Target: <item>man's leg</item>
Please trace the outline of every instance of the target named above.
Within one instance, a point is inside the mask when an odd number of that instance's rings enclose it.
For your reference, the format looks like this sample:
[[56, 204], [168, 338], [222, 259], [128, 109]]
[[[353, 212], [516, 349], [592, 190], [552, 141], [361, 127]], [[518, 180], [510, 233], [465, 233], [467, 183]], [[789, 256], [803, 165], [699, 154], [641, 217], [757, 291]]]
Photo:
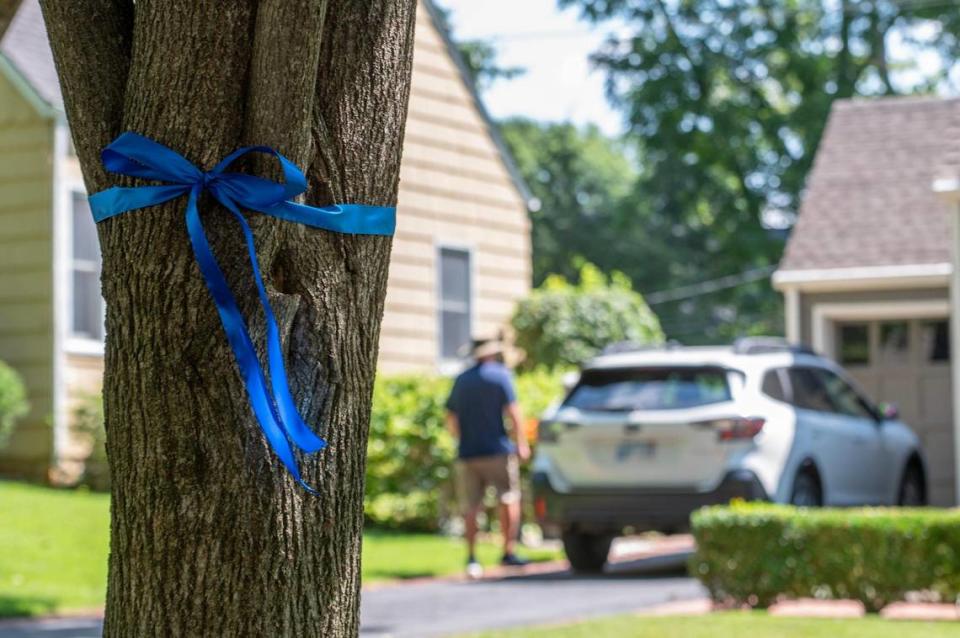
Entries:
[[500, 525], [503, 535], [503, 550], [505, 557], [514, 554], [515, 541], [520, 524], [521, 512], [521, 508], [520, 499], [519, 498], [507, 503], [501, 503], [499, 507], [500, 521]]
[[483, 494], [485, 487], [481, 476], [478, 471], [477, 462], [468, 460], [460, 460], [457, 465], [458, 482], [464, 523], [464, 533], [468, 551], [468, 571], [475, 568], [476, 558], [477, 517], [482, 506]]
[[517, 557], [514, 553], [515, 542], [521, 521], [521, 494], [519, 482], [519, 466], [517, 458], [511, 454], [499, 458], [497, 481], [495, 481], [500, 503], [500, 520], [503, 539], [504, 554], [501, 562], [505, 565], [524, 565], [526, 561]]
[[480, 506], [467, 507], [464, 513], [465, 537], [468, 549], [468, 561], [472, 563], [475, 559], [476, 538], [478, 530], [477, 521], [477, 517], [479, 513]]

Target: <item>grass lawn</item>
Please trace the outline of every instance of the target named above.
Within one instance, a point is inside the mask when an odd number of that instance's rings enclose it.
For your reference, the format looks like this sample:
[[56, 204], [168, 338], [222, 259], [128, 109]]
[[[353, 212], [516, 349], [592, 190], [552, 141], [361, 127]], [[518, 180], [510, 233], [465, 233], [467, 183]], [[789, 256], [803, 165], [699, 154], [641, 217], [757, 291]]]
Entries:
[[[59, 490], [17, 483], [0, 481], [0, 617], [20, 616], [96, 608], [102, 605], [105, 593], [109, 527], [109, 496], [81, 491]], [[404, 534], [373, 531], [365, 534], [362, 563], [363, 583], [402, 578], [459, 574], [465, 567], [465, 552], [462, 542], [456, 539], [425, 534]], [[499, 550], [491, 543], [479, 547], [479, 559], [487, 565], [499, 560]], [[527, 552], [527, 557], [542, 560], [560, 557], [552, 552]]]
[[726, 612], [702, 616], [619, 616], [569, 625], [476, 634], [470, 638], [719, 638], [863, 638], [927, 638], [956, 637], [960, 630], [955, 623], [947, 622], [934, 623], [885, 620], [875, 616], [861, 619], [814, 619], [774, 617], [761, 612]]

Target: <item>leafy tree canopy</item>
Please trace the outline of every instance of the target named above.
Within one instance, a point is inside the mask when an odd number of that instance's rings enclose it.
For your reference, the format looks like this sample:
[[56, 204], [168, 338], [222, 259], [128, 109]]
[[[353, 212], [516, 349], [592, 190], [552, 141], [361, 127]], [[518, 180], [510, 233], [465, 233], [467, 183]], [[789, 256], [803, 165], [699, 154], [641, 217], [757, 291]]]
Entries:
[[[960, 12], [954, 2], [917, 0], [558, 0], [560, 7], [579, 7], [585, 20], [610, 23], [617, 32], [594, 56], [594, 62], [607, 73], [609, 98], [623, 111], [629, 140], [634, 144], [642, 169], [634, 195], [637, 225], [642, 225], [647, 239], [623, 267], [643, 291], [662, 290], [777, 263], [782, 251], [782, 230], [795, 217], [802, 188], [833, 99], [923, 91], [950, 83], [947, 76], [960, 48]], [[719, 324], [736, 333], [753, 324], [756, 317], [776, 315], [779, 301], [768, 285], [756, 284], [660, 308], [668, 333], [692, 332], [694, 340], [717, 339]], [[917, 66], [920, 52], [940, 59], [940, 65]], [[668, 263], [655, 265], [669, 245]]]
[[533, 224], [533, 260], [534, 284], [539, 286], [551, 273], [574, 279], [579, 275], [578, 261], [585, 259], [595, 263], [606, 271], [617, 267], [616, 248], [611, 243], [623, 221], [621, 212], [629, 203], [625, 201], [631, 195], [637, 172], [621, 144], [606, 137], [595, 127], [578, 128], [568, 123], [541, 123], [520, 117], [501, 122], [501, 131], [521, 174], [534, 195], [540, 202], [539, 210], [531, 212]]
[[524, 301], [520, 302], [512, 320], [517, 345], [525, 351], [527, 356], [523, 367], [528, 369], [539, 366], [554, 368], [578, 365], [610, 344], [623, 341], [645, 344], [663, 342], [664, 336], [657, 318], [647, 305], [641, 295], [635, 292], [628, 277], [616, 271], [608, 277], [592, 264], [581, 262], [577, 282], [573, 283], [558, 275], [552, 275]]

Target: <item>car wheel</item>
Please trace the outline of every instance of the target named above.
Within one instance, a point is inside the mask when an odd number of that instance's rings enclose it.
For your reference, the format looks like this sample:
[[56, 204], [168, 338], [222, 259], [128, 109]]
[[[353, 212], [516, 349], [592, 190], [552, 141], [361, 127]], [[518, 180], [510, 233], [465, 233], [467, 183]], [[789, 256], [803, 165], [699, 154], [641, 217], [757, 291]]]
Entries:
[[900, 484], [898, 499], [898, 505], [904, 507], [918, 507], [926, 505], [925, 484], [923, 473], [921, 468], [916, 463], [912, 462], [906, 468]]
[[823, 499], [822, 488], [818, 477], [814, 470], [810, 469], [803, 469], [798, 474], [794, 482], [790, 503], [795, 506], [802, 507], [820, 507], [823, 503]]
[[562, 536], [562, 540], [565, 552], [572, 569], [577, 572], [586, 573], [597, 573], [601, 572], [606, 562], [613, 539], [610, 535], [593, 534], [570, 531], [565, 531]]

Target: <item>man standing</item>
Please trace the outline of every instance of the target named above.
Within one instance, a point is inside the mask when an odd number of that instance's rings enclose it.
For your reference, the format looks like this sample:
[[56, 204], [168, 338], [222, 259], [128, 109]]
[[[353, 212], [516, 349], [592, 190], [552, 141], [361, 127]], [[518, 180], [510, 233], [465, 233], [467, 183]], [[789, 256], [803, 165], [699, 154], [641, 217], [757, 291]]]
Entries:
[[[503, 536], [503, 565], [520, 566], [527, 562], [514, 554], [514, 545], [520, 523], [521, 511], [518, 459], [524, 461], [530, 457], [530, 450], [522, 424], [522, 419], [510, 373], [502, 361], [503, 347], [498, 340], [479, 342], [473, 352], [476, 363], [457, 377], [446, 404], [448, 427], [459, 441], [458, 470], [463, 500], [466, 541], [468, 545], [468, 575], [478, 577], [483, 572], [475, 554], [478, 515], [488, 485], [495, 488], [499, 502], [500, 523]], [[515, 445], [509, 438], [504, 423], [504, 412], [510, 417]]]

